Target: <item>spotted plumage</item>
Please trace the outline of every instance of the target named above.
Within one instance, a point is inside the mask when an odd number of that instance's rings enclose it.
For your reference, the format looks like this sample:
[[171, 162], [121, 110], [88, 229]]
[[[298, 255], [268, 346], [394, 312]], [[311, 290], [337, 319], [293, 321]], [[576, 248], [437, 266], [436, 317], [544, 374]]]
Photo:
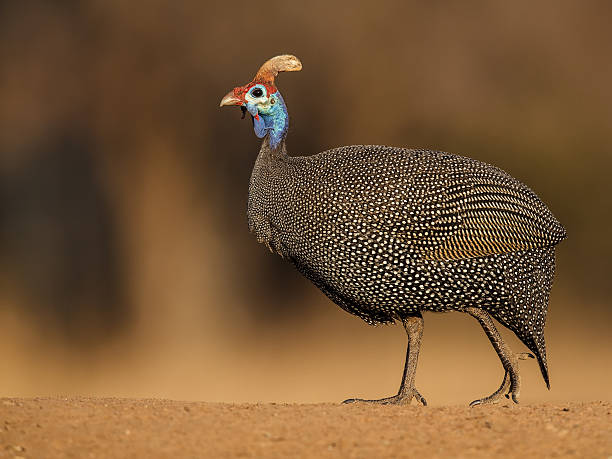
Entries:
[[[259, 104], [249, 92], [251, 84], [228, 93], [221, 105], [241, 105], [263, 118], [260, 122], [254, 119], [255, 133], [263, 133], [264, 140], [254, 167], [249, 188], [248, 213], [249, 228], [261, 243], [291, 262], [333, 301], [345, 310], [372, 324], [402, 321], [411, 339], [423, 330], [408, 325], [421, 319], [421, 311], [445, 312], [453, 310], [467, 312], [478, 318], [499, 354], [507, 374], [504, 380], [516, 402], [519, 390], [517, 358], [511, 351], [498, 350], [500, 337], [495, 337], [487, 318], [478, 315], [489, 313], [516, 334], [537, 357], [545, 380], [549, 382], [543, 331], [554, 270], [554, 248], [565, 236], [565, 231], [542, 201], [526, 186], [496, 167], [458, 155], [435, 151], [361, 145], [338, 148], [310, 156], [288, 156], [284, 141], [288, 125], [288, 117], [282, 96], [275, 90], [275, 105], [271, 106], [268, 99]], [[407, 369], [413, 366], [412, 375], [406, 376], [398, 395], [381, 403], [404, 403], [414, 397], [425, 403], [413, 385], [418, 348], [414, 359], [407, 358]], [[476, 402], [496, 401], [483, 399]]]

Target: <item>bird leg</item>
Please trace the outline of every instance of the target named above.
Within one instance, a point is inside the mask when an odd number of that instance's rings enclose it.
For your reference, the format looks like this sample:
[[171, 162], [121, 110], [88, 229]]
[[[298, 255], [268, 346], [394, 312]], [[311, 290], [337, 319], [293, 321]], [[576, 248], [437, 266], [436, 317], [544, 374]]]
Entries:
[[503, 340], [496, 327], [490, 315], [485, 311], [479, 308], [469, 307], [464, 310], [478, 320], [496, 351], [505, 370], [505, 374], [501, 386], [492, 394], [481, 399], [475, 400], [469, 404], [472, 406], [497, 403], [507, 389], [508, 392], [504, 395], [509, 399], [511, 395], [513, 402], [519, 404], [518, 400], [520, 392], [520, 380], [518, 360], [524, 360], [528, 358], [535, 358], [531, 353], [521, 353], [515, 354]]
[[423, 333], [423, 318], [419, 312], [418, 315], [410, 316], [401, 320], [408, 336], [408, 342], [405, 363], [401, 385], [397, 395], [377, 400], [357, 399], [349, 399], [344, 401], [345, 404], [358, 402], [382, 404], [386, 404], [409, 405], [413, 397], [425, 406], [427, 405], [425, 398], [419, 393], [414, 384], [419, 352]]

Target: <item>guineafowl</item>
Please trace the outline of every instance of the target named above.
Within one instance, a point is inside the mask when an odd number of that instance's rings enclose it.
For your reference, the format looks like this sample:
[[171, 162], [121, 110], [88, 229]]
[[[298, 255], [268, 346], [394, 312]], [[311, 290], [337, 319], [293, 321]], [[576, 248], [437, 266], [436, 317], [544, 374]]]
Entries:
[[518, 360], [534, 356], [529, 353], [514, 354], [501, 337], [491, 317], [514, 332], [537, 359], [545, 382], [550, 389], [543, 331], [554, 272], [555, 247], [567, 234], [562, 226], [532, 190], [497, 167], [458, 155], [438, 151], [359, 145], [337, 148], [310, 156], [288, 156], [285, 142], [289, 121], [286, 105], [274, 82], [278, 72], [302, 70], [301, 61], [292, 55], [279, 55], [265, 62], [250, 83], [234, 88], [221, 101], [221, 106], [239, 106], [251, 116], [256, 136], [263, 139], [251, 176], [248, 199], [248, 224], [258, 241], [291, 263], [337, 305], [371, 324], [402, 322], [409, 338], [401, 387], [396, 395], [379, 400], [347, 399], [345, 403], [409, 404], [413, 398], [426, 406], [426, 400], [415, 387], [415, 376], [423, 328], [422, 311], [461, 311], [478, 319], [500, 359], [505, 372], [501, 386], [492, 395], [473, 401], [471, 405], [496, 403], [504, 394], [518, 404], [520, 385]]

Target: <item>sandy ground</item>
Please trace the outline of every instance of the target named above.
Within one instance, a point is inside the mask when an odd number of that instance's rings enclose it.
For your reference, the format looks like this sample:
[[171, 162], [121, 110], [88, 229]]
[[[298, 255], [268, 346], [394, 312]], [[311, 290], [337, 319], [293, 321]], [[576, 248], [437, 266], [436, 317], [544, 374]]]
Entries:
[[0, 457], [48, 458], [59, 457], [91, 458], [106, 457], [452, 457], [579, 457], [608, 458], [612, 456], [612, 402], [525, 405], [503, 405], [471, 408], [463, 406], [435, 407], [387, 407], [360, 405], [312, 404], [223, 404], [159, 400], [68, 398], [0, 399]]

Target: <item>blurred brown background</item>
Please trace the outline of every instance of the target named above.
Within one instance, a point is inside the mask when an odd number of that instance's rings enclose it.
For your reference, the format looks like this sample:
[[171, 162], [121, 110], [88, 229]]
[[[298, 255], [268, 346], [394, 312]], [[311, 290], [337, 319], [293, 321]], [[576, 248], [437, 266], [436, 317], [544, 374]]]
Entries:
[[[219, 99], [233, 86], [246, 83], [265, 59], [288, 51], [302, 58], [303, 72], [280, 76], [278, 83], [293, 118], [288, 143], [291, 154], [309, 154], [347, 144], [382, 144], [431, 148], [460, 153], [500, 166], [532, 187], [568, 229], [569, 238], [559, 246], [557, 278], [552, 293], [547, 333], [552, 390], [547, 392], [534, 362], [523, 362], [523, 401], [612, 398], [611, 275], [612, 58], [611, 3], [606, 1], [502, 2], [309, 2], [235, 2], [108, 1], [0, 2], [0, 395], [105, 395], [229, 401], [337, 401], [350, 396], [376, 397], [393, 394], [400, 381], [406, 339], [400, 327], [370, 327], [333, 305], [289, 265], [268, 253], [247, 231], [246, 198], [249, 175], [259, 147], [249, 121], [241, 121], [239, 109], [218, 109]], [[425, 316], [425, 336], [416, 383], [431, 403], [466, 403], [495, 389], [504, 375], [494, 352], [475, 320], [456, 313]], [[524, 349], [512, 335], [513, 348]]]

